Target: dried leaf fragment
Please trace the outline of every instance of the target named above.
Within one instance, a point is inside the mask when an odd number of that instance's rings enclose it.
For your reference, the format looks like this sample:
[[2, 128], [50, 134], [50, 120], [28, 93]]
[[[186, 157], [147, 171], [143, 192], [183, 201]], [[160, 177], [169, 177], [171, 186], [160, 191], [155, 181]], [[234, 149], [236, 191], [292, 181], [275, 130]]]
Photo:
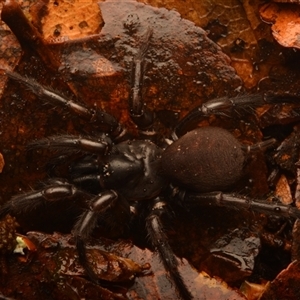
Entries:
[[0, 221], [0, 253], [7, 253], [13, 251], [16, 245], [16, 229], [18, 225], [15, 219], [9, 215], [7, 215], [4, 219]]
[[281, 202], [287, 205], [293, 203], [292, 195], [288, 181], [285, 175], [281, 175], [277, 183], [275, 193], [278, 198], [280, 198]]
[[201, 294], [196, 295], [195, 299], [220, 299], [235, 300], [239, 300], [246, 299], [243, 295], [236, 291], [229, 288], [225, 282], [210, 277], [204, 272], [203, 272], [199, 274], [199, 275], [195, 280], [195, 282], [199, 284], [201, 287]]
[[[40, 261], [46, 261], [50, 255], [56, 263], [51, 265], [51, 271], [54, 274], [77, 276], [81, 276], [85, 275], [85, 271], [78, 261], [77, 251], [70, 235], [63, 235], [55, 232], [53, 235], [45, 234], [37, 232], [29, 232], [28, 235], [38, 246], [39, 258]], [[120, 257], [102, 250], [96, 247], [87, 247], [87, 253], [92, 267], [99, 278], [107, 281], [116, 282], [120, 282], [130, 280], [137, 274], [141, 273], [150, 267], [147, 265], [140, 265], [132, 260], [127, 258]]]
[[18, 234], [17, 233], [16, 240], [17, 244], [14, 250], [14, 253], [18, 253], [24, 255], [25, 255], [24, 250], [24, 249], [28, 249], [29, 251], [33, 252], [37, 250], [35, 245], [28, 237]]
[[281, 298], [287, 300], [291, 300], [300, 299], [299, 279], [300, 269], [300, 264], [298, 261], [294, 261], [284, 270], [278, 275], [276, 279], [266, 286], [266, 289], [262, 296], [258, 299], [263, 300], [273, 300]]
[[99, 33], [104, 24], [99, 6], [98, 6], [97, 1], [91, 0], [77, 0], [73, 1], [69, 0], [52, 0], [47, 3], [47, 1], [39, 1], [30, 9], [32, 14], [33, 22], [35, 24], [42, 30], [44, 38], [48, 41], [55, 42], [67, 40], [71, 40], [87, 36], [88, 35]]
[[206, 271], [208, 274], [220, 277], [228, 283], [234, 284], [235, 283], [240, 282], [251, 274], [254, 268], [254, 264], [255, 258], [258, 254], [261, 246], [259, 237], [244, 230], [240, 229], [236, 229], [227, 234], [226, 234], [217, 240], [210, 249], [210, 254], [202, 265], [202, 269]]
[[253, 283], [246, 281], [241, 285], [240, 291], [241, 290], [244, 295], [246, 296], [248, 300], [254, 300], [259, 299], [260, 295], [264, 292], [265, 288], [265, 286], [266, 285]]
[[300, 11], [300, 6], [292, 4], [282, 5], [274, 3], [270, 3], [261, 7], [260, 14], [263, 20], [267, 23], [272, 23], [272, 33], [274, 37], [281, 45], [285, 47], [289, 47], [300, 48], [300, 17], [299, 19]]
[[298, 166], [297, 170], [296, 179], [296, 183], [295, 198], [295, 204], [299, 209], [300, 207], [300, 170]]
[[5, 164], [3, 155], [0, 153], [0, 173], [1, 173], [3, 169]]

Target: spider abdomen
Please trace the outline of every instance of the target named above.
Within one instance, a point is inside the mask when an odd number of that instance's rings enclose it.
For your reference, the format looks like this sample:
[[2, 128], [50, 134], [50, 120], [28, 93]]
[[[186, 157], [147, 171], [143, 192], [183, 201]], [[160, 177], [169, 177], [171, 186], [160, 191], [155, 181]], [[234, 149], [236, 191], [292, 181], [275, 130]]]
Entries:
[[167, 176], [175, 183], [185, 188], [200, 192], [222, 191], [227, 189], [237, 182], [241, 176], [244, 164], [244, 155], [239, 142], [231, 133], [224, 129], [216, 127], [202, 127], [189, 132], [170, 145], [164, 152], [162, 158], [162, 172]]

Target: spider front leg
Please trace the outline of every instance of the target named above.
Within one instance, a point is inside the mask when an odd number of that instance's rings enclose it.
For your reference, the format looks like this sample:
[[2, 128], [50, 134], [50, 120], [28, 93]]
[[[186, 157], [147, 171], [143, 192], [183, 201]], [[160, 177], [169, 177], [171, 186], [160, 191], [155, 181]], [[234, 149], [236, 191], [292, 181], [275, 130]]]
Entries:
[[[78, 195], [82, 199], [89, 202], [89, 209], [83, 213], [74, 228], [74, 234], [76, 242], [76, 246], [80, 262], [90, 279], [94, 282], [98, 282], [97, 276], [91, 267], [87, 257], [85, 244], [87, 239], [90, 237], [92, 232], [96, 227], [99, 216], [104, 213], [109, 209], [115, 206], [118, 200], [120, 200], [116, 192], [109, 190], [105, 191], [98, 195], [91, 198], [91, 195], [84, 192], [78, 189], [73, 185], [64, 181], [52, 179], [52, 184], [48, 185], [41, 189], [22, 194], [14, 197], [3, 205], [0, 210], [0, 218], [2, 219], [8, 214], [14, 215], [19, 214], [25, 214], [31, 211], [39, 209], [48, 203], [78, 199]], [[128, 207], [128, 215], [129, 213], [129, 205]]]
[[59, 201], [67, 199], [72, 200], [79, 195], [86, 194], [79, 190], [73, 185], [65, 181], [57, 180], [52, 180], [53, 183], [48, 185], [41, 189], [33, 191], [18, 195], [14, 197], [4, 204], [0, 209], [0, 219], [4, 218], [8, 214], [16, 215], [17, 214], [26, 214], [27, 212], [35, 210], [41, 207], [46, 203]]
[[179, 272], [178, 267], [178, 261], [168, 241], [168, 239], [165, 233], [161, 218], [162, 214], [170, 214], [169, 209], [167, 204], [159, 198], [155, 199], [150, 213], [146, 220], [146, 226], [149, 237], [152, 244], [157, 250], [163, 263], [171, 278], [171, 279], [175, 284], [179, 294], [182, 299], [188, 300], [193, 298], [190, 292], [185, 284], [183, 279]]
[[97, 109], [88, 108], [83, 105], [76, 102], [72, 99], [68, 99], [49, 88], [42, 85], [37, 82], [32, 78], [28, 78], [21, 75], [15, 72], [7, 70], [3, 70], [8, 77], [18, 82], [27, 87], [41, 100], [45, 103], [48, 103], [52, 105], [59, 105], [66, 108], [70, 112], [75, 115], [89, 122], [94, 124], [95, 128], [102, 132], [107, 132], [116, 140], [122, 139], [126, 134], [126, 130], [122, 126], [113, 116], [108, 113], [101, 111]]
[[112, 142], [110, 138], [103, 134], [98, 137], [80, 137], [69, 135], [64, 135], [54, 136], [38, 140], [29, 144], [29, 148], [49, 148], [53, 150], [60, 150], [61, 153], [68, 152], [66, 153], [82, 151], [86, 153], [90, 152], [91, 153], [97, 154], [102, 156], [108, 153], [112, 146]]
[[146, 33], [142, 39], [141, 46], [137, 54], [133, 59], [131, 69], [131, 86], [129, 98], [129, 109], [131, 118], [133, 121], [143, 133], [149, 134], [149, 128], [153, 125], [154, 119], [154, 113], [147, 108], [143, 100], [142, 93], [142, 88], [144, 76], [145, 68], [145, 56], [147, 51], [149, 47], [150, 41], [152, 34], [152, 29], [148, 28]]

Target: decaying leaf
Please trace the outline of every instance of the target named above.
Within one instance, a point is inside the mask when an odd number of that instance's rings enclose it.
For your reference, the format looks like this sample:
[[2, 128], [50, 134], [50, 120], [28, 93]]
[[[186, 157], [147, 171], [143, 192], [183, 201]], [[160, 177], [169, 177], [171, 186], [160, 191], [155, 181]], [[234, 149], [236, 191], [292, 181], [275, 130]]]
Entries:
[[239, 300], [246, 299], [241, 293], [231, 290], [226, 284], [226, 283], [214, 278], [210, 278], [205, 272], [203, 272], [195, 279], [196, 283], [201, 284], [202, 288], [199, 294], [198, 295], [197, 293], [195, 298], [200, 300], [209, 299], [218, 299]]
[[4, 167], [5, 163], [3, 155], [0, 153], [0, 173], [1, 173]]
[[287, 47], [300, 48], [299, 36], [300, 34], [300, 20], [299, 16], [300, 12], [300, 7], [296, 4], [288, 4], [268, 3], [261, 8], [260, 11], [261, 16], [264, 21], [272, 24], [272, 32], [274, 37], [282, 46]]
[[[6, 286], [1, 291], [8, 297], [25, 300], [29, 299], [34, 300], [40, 298], [45, 288], [49, 289], [49, 296], [55, 299], [77, 299], [84, 298], [95, 299], [99, 297], [106, 299], [176, 299], [177, 296], [170, 282], [158, 257], [148, 250], [142, 250], [128, 242], [114, 242], [104, 239], [94, 240], [87, 248], [88, 253], [97, 274], [103, 281], [98, 286], [86, 279], [85, 272], [77, 260], [77, 255], [72, 236], [56, 233], [52, 235], [36, 232], [29, 232], [26, 237], [37, 246], [33, 253], [27, 255], [28, 259], [17, 259], [16, 253], [8, 257], [9, 275], [6, 281]], [[183, 260], [180, 264], [180, 271], [196, 299], [245, 299], [239, 292], [228, 287], [226, 283], [218, 279], [211, 278], [205, 273], [199, 274], [188, 265], [187, 261]], [[128, 258], [123, 258], [110, 252], [121, 253]], [[23, 283], [20, 278], [26, 278], [27, 285]], [[136, 263], [131, 258], [141, 262]]]
[[276, 279], [271, 282], [267, 285], [265, 291], [258, 300], [276, 300], [280, 297], [286, 300], [295, 300], [300, 298], [299, 282], [300, 266], [300, 262], [294, 261], [289, 265], [287, 269], [283, 270], [276, 278]]
[[283, 203], [287, 205], [293, 203], [293, 200], [289, 184], [288, 183], [286, 176], [282, 175], [279, 179], [276, 186], [275, 194], [282, 202]]
[[[56, 264], [51, 264], [52, 268], [49, 272], [54, 274], [78, 276], [85, 276], [85, 271], [78, 261], [76, 250], [72, 236], [55, 233], [52, 235], [48, 235], [36, 232], [29, 232], [27, 235], [29, 239], [38, 245], [37, 250], [39, 255], [38, 259], [42, 264], [46, 263], [47, 257], [52, 257]], [[95, 272], [99, 277], [99, 279], [105, 280], [111, 282], [120, 282], [130, 280], [134, 278], [134, 276], [142, 273], [149, 268], [149, 263], [143, 266], [136, 263], [133, 260], [121, 257], [105, 251], [99, 247], [94, 247], [90, 246], [87, 250], [88, 257]]]
[[223, 0], [209, 1], [200, 1], [188, 0], [184, 2], [178, 1], [172, 1], [148, 0], [147, 3], [156, 6], [163, 6], [171, 9], [175, 8], [183, 17], [195, 22], [195, 24], [207, 30], [209, 37], [219, 45], [226, 54], [230, 56], [232, 63], [238, 74], [243, 80], [245, 87], [249, 88], [255, 88], [262, 78], [266, 78], [274, 64], [280, 64], [278, 57], [280, 51], [272, 41], [272, 37], [269, 31], [268, 25], [263, 23], [258, 12], [260, 3], [257, 1], [242, 1], [234, 0], [229, 3]]
[[[58, 299], [71, 299], [69, 298], [63, 298], [73, 289], [74, 293], [92, 299], [95, 297], [104, 297], [104, 299], [125, 299], [125, 295], [127, 288], [125, 283], [122, 293], [112, 291], [115, 284], [111, 284], [112, 292], [108, 289], [95, 285], [84, 279], [85, 277], [85, 271], [78, 262], [77, 253], [71, 235], [64, 235], [56, 233], [52, 235], [35, 232], [30, 232], [24, 239], [29, 239], [26, 244], [30, 241], [30, 248], [24, 251], [28, 252], [27, 259], [23, 259], [23, 254], [12, 254], [7, 257], [9, 278], [8, 276], [6, 280], [6, 286], [0, 290], [7, 296], [10, 296], [16, 299], [40, 299], [45, 287], [51, 288], [51, 297]], [[108, 283], [117, 282], [130, 282], [137, 275], [141, 274], [149, 269], [149, 264], [140, 265], [128, 258], [120, 257], [103, 250], [103, 248], [89, 246], [87, 250], [89, 258], [99, 279], [104, 280]], [[77, 283], [81, 282], [81, 288], [75, 293]], [[127, 245], [127, 254], [130, 249], [134, 246]], [[21, 278], [26, 278], [26, 286]], [[108, 245], [108, 241], [102, 243]], [[36, 248], [31, 247], [34, 244]], [[88, 293], [86, 289], [90, 290]]]
[[84, 1], [78, 0], [74, 1], [66, 0], [52, 0], [50, 1], [37, 1], [34, 5], [30, 7], [30, 11], [34, 25], [40, 29], [45, 39], [50, 42], [62, 42], [71, 39], [76, 39], [90, 35], [99, 33], [104, 24], [98, 4], [96, 0]]
[[299, 160], [297, 163], [296, 181], [295, 198], [295, 204], [300, 210], [300, 175]]
[[261, 246], [260, 239], [254, 234], [246, 230], [236, 229], [218, 239], [210, 248], [210, 253], [204, 262], [202, 263], [201, 268], [210, 274], [221, 278], [229, 284], [236, 284], [241, 282], [252, 274], [254, 267], [255, 258], [257, 257]]
[[18, 226], [18, 225], [14, 217], [12, 217], [8, 214], [4, 219], [0, 221], [0, 254], [2, 254], [9, 253], [13, 251], [17, 243], [16, 240], [16, 230]]
[[251, 283], [247, 281], [245, 281], [241, 286], [241, 290], [244, 295], [246, 296], [247, 300], [255, 300], [259, 299], [259, 298], [264, 291], [265, 289], [265, 285], [263, 284], [259, 284]]

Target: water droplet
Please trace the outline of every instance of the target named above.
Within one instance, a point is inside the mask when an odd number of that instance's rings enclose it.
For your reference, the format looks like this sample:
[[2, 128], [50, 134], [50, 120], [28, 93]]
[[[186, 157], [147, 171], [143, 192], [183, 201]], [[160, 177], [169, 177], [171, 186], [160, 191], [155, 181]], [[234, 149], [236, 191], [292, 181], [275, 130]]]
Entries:
[[281, 212], [281, 208], [280, 207], [276, 207], [275, 206], [274, 211], [280, 213]]

